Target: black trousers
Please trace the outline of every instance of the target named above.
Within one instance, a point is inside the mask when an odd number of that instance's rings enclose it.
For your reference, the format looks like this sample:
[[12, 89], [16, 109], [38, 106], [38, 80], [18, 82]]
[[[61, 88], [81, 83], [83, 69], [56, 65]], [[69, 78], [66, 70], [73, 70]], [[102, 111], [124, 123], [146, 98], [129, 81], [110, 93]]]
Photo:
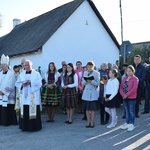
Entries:
[[7, 107], [2, 107], [2, 104], [0, 107], [0, 125], [6, 126], [13, 125], [17, 125], [17, 119], [15, 109], [14, 111], [15, 104], [8, 104]]
[[145, 101], [144, 110], [145, 112], [149, 112], [150, 110], [150, 82], [149, 82], [147, 83], [146, 83], [145, 96]]
[[143, 89], [144, 88], [138, 87], [137, 92], [136, 103], [135, 112], [135, 116], [137, 116], [139, 112], [139, 105], [142, 97]]
[[37, 108], [36, 119], [29, 119], [29, 105], [24, 105], [23, 107], [24, 111], [23, 109], [24, 115], [22, 119], [20, 115], [19, 128], [23, 130], [21, 131], [37, 131], [42, 129], [41, 118], [40, 105], [37, 105]]
[[109, 121], [109, 115], [105, 110], [105, 105], [101, 103], [100, 104], [100, 119], [101, 123], [104, 122]]

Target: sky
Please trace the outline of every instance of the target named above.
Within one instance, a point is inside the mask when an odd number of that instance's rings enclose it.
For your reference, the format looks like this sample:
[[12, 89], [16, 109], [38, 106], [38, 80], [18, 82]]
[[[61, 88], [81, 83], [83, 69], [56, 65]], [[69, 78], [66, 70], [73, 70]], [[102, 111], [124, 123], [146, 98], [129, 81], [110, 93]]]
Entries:
[[[12, 21], [14, 18], [21, 19], [21, 22], [23, 22], [42, 14], [51, 10], [59, 6], [69, 2], [73, 0], [0, 0], [0, 4], [1, 22], [2, 26], [0, 29], [0, 37], [10, 32], [13, 28], [13, 23]], [[150, 41], [150, 7], [149, 9], [150, 4], [150, 0], [121, 0], [122, 7], [123, 21], [123, 39], [124, 41], [129, 40], [131, 43], [135, 43], [144, 42]], [[121, 27], [120, 14], [120, 10], [119, 3], [120, 5], [120, 0], [93, 0], [93, 1], [97, 8], [109, 27], [112, 32], [120, 44], [121, 44]]]

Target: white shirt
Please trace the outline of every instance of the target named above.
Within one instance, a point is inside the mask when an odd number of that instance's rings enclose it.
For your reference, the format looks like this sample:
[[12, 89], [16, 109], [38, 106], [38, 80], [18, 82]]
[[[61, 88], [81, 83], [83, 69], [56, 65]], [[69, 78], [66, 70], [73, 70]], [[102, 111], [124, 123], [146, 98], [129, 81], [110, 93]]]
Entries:
[[109, 79], [106, 85], [105, 91], [104, 92], [105, 94], [104, 94], [106, 98], [106, 94], [108, 94], [112, 95], [109, 97], [109, 100], [111, 100], [115, 97], [118, 92], [119, 86], [119, 82], [117, 78], [113, 78], [115, 79]]

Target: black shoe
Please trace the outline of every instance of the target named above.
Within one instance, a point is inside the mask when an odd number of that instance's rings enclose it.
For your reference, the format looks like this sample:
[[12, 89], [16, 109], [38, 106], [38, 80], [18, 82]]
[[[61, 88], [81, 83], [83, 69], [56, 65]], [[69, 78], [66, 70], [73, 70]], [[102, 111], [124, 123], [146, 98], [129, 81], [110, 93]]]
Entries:
[[145, 111], [140, 114], [145, 114], [150, 113]]
[[122, 119], [125, 119], [126, 118], [125, 114], [123, 117], [122, 115]]
[[139, 115], [134, 116], [137, 118], [139, 118]]
[[103, 123], [108, 124], [109, 122], [109, 120], [107, 120]]
[[65, 115], [68, 113], [64, 111], [61, 113]]
[[86, 128], [89, 128], [90, 127], [90, 123], [89, 125], [86, 125]]
[[51, 120], [47, 120], [46, 122], [51, 122]]
[[89, 126], [92, 128], [96, 127], [95, 126], [93, 123], [93, 126]]
[[101, 125], [105, 125], [105, 122], [101, 122]]
[[78, 114], [81, 114], [83, 112], [79, 111], [78, 110]]
[[68, 123], [70, 121], [65, 121], [65, 123]]
[[50, 120], [49, 122], [54, 122], [54, 120]]
[[73, 123], [68, 121], [68, 124], [72, 124]]
[[83, 120], [87, 120], [87, 118], [85, 116], [81, 119]]

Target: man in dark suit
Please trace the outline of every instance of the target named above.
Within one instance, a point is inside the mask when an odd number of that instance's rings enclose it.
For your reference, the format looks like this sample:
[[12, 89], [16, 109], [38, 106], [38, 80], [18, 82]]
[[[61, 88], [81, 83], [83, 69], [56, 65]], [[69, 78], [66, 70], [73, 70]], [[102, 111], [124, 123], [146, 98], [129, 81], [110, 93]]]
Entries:
[[66, 61], [62, 61], [61, 66], [62, 64], [62, 68], [58, 69], [58, 72], [60, 73], [64, 70], [62, 69], [64, 64], [66, 64]]
[[[143, 110], [142, 114], [146, 114], [149, 113], [150, 109], [150, 65], [146, 67], [146, 77], [145, 81], [146, 85], [145, 92], [145, 99], [144, 112]], [[150, 56], [149, 58], [149, 63], [150, 61]]]
[[138, 116], [139, 110], [139, 104], [142, 97], [142, 93], [144, 88], [144, 81], [146, 76], [146, 72], [145, 68], [141, 63], [141, 57], [140, 55], [136, 55], [134, 58], [134, 63], [133, 65], [135, 69], [135, 76], [139, 79], [139, 83], [137, 91], [136, 105], [135, 112], [136, 118], [139, 118], [139, 114]]

